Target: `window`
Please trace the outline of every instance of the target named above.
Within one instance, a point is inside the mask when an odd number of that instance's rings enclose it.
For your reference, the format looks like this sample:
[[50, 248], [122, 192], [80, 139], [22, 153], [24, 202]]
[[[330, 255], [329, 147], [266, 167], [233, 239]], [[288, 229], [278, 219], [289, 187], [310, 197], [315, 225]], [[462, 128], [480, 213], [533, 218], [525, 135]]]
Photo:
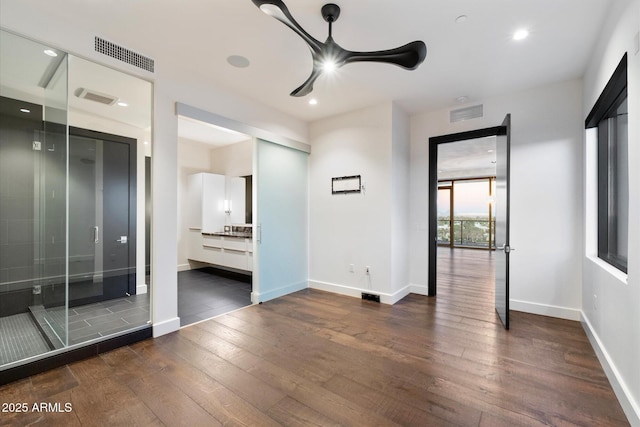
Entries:
[[437, 212], [438, 216], [438, 226], [437, 230], [438, 246], [495, 249], [495, 215], [492, 211], [492, 190], [495, 186], [495, 177], [487, 178], [469, 178], [438, 182]]
[[586, 121], [586, 128], [597, 127], [598, 141], [598, 169], [597, 173], [598, 185], [597, 205], [598, 209], [598, 222], [597, 243], [598, 257], [622, 271], [627, 273], [629, 180], [628, 176], [628, 122], [627, 99], [627, 58], [626, 53], [593, 108]]

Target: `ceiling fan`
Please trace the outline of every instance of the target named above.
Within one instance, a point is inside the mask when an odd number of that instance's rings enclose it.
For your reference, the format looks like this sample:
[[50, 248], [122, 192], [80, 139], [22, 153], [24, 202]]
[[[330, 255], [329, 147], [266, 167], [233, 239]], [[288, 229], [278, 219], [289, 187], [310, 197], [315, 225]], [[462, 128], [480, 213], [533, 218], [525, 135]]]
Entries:
[[324, 19], [329, 25], [328, 37], [324, 43], [317, 40], [308, 33], [296, 22], [283, 1], [279, 0], [251, 0], [265, 13], [273, 17], [293, 30], [308, 44], [312, 52], [313, 62], [313, 67], [310, 77], [300, 86], [291, 92], [290, 96], [299, 97], [307, 95], [312, 91], [314, 82], [323, 72], [331, 70], [353, 62], [378, 62], [394, 64], [409, 70], [415, 69], [424, 61], [427, 51], [425, 43], [421, 41], [415, 41], [394, 49], [364, 52], [352, 51], [344, 49], [335, 42], [332, 37], [332, 25], [338, 18], [340, 14], [340, 7], [334, 3], [325, 4], [321, 9], [321, 13]]

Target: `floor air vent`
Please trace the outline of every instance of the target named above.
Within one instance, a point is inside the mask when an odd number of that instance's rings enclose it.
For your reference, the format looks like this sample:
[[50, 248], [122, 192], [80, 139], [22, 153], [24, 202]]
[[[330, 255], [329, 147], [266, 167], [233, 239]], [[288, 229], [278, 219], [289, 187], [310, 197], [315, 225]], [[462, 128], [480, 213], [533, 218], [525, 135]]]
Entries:
[[450, 111], [450, 123], [452, 123], [471, 119], [483, 117], [483, 104], [479, 104], [479, 105], [462, 108]]
[[95, 39], [95, 51], [150, 72], [154, 73], [154, 60], [145, 56], [118, 45], [96, 36]]
[[376, 294], [374, 294], [362, 292], [361, 295], [362, 300], [374, 301], [375, 302], [380, 303], [380, 296]]

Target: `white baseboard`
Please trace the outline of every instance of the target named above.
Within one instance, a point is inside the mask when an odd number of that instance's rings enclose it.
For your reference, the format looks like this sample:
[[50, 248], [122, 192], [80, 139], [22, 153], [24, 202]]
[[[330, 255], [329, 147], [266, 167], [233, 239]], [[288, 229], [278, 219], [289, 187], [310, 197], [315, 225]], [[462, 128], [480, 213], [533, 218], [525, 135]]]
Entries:
[[136, 295], [145, 294], [148, 292], [148, 288], [147, 284], [136, 285]]
[[179, 264], [177, 267], [178, 272], [191, 270], [191, 265], [188, 263], [184, 264]]
[[[362, 288], [358, 288], [326, 282], [309, 280], [309, 288], [321, 290], [328, 292], [349, 296], [357, 298], [361, 298], [362, 291], [380, 296], [380, 302], [386, 304], [392, 305], [399, 301], [410, 293], [422, 293], [422, 287], [414, 285], [408, 285], [397, 291], [392, 294], [379, 292], [374, 290]], [[415, 288], [418, 292], [414, 292]]]
[[410, 293], [413, 293], [421, 295], [428, 296], [429, 294], [428, 290], [428, 286], [423, 285], [411, 284], [410, 287]]
[[169, 333], [176, 331], [180, 329], [180, 317], [176, 317], [171, 319], [156, 323], [153, 324], [153, 337], [156, 338]]
[[581, 319], [581, 310], [565, 307], [542, 304], [510, 299], [510, 310], [526, 312], [527, 313], [535, 314], [553, 317], [569, 320], [580, 321]]
[[253, 291], [251, 294], [251, 298], [253, 303], [264, 302], [271, 300], [284, 295], [308, 288], [308, 281], [302, 281], [295, 283], [289, 284], [279, 288], [265, 292], [257, 292]]
[[581, 322], [587, 336], [591, 344], [594, 349], [599, 360], [624, 412], [632, 426], [640, 426], [640, 407], [639, 403], [634, 401], [633, 397], [616, 367], [588, 319], [584, 312], [581, 312]]

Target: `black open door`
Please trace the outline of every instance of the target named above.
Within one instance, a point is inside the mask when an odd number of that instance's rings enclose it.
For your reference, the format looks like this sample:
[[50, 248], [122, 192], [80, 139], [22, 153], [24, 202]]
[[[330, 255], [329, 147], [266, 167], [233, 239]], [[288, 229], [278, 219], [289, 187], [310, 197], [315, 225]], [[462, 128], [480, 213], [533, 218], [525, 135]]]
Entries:
[[510, 175], [510, 114], [507, 114], [501, 126], [496, 139], [496, 172], [494, 202], [496, 227], [495, 234], [496, 247], [495, 268], [495, 308], [505, 328], [509, 330], [509, 257], [512, 250], [510, 246], [510, 234], [509, 230], [510, 224], [509, 185]]
[[509, 252], [513, 250], [509, 244], [509, 206], [510, 114], [507, 114], [502, 124], [498, 126], [433, 137], [429, 138], [429, 220], [428, 243], [429, 256], [428, 271], [428, 296], [437, 296], [437, 232], [438, 148], [439, 144], [449, 143], [487, 137], [496, 137], [496, 173], [494, 199], [494, 208], [496, 224], [496, 234], [495, 243], [496, 247], [495, 300], [495, 308], [505, 328], [509, 329]]

